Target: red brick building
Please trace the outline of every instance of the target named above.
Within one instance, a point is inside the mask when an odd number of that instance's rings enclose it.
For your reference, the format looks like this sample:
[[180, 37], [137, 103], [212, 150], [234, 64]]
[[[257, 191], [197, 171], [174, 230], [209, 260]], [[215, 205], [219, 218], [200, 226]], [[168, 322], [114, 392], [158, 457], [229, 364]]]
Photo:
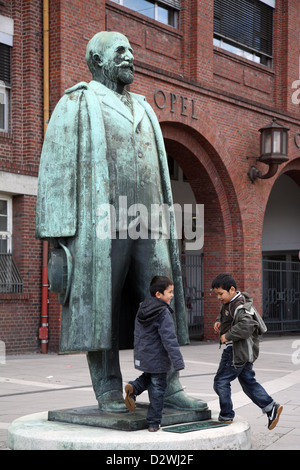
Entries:
[[[193, 301], [200, 301], [205, 338], [213, 338], [212, 327], [218, 307], [215, 299], [210, 296], [211, 280], [221, 271], [231, 272], [237, 278], [239, 289], [249, 291], [268, 322], [272, 332], [300, 330], [299, 294], [300, 290], [299, 260], [300, 240], [300, 94], [299, 67], [300, 45], [300, 4], [298, 0], [88, 0], [49, 0], [0, 0], [0, 256], [0, 338], [9, 354], [27, 353], [40, 350], [39, 330], [41, 322], [43, 280], [42, 275], [43, 244], [35, 238], [35, 208], [38, 169], [45, 123], [65, 89], [82, 80], [90, 81], [91, 77], [85, 62], [85, 50], [88, 40], [99, 30], [116, 30], [127, 36], [134, 50], [136, 72], [131, 91], [145, 95], [153, 107], [161, 124], [174, 180], [174, 200], [184, 202], [183, 194], [192, 194], [195, 203], [204, 205], [204, 240], [201, 277], [191, 286], [197, 293]], [[277, 173], [270, 178], [250, 181], [248, 171], [253, 164], [265, 175], [269, 166], [255, 160], [260, 156], [260, 129], [270, 124], [273, 118], [288, 129], [288, 160], [279, 165]], [[48, 327], [48, 350], [57, 351], [59, 340], [60, 310], [55, 296], [51, 293], [45, 303]]]

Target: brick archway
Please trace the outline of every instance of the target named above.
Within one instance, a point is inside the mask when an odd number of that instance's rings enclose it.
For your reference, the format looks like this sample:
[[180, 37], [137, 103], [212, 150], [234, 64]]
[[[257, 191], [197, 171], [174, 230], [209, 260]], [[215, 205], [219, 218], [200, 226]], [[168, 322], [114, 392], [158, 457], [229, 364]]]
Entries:
[[[196, 203], [204, 204], [204, 320], [204, 338], [213, 338], [212, 325], [217, 315], [218, 307], [215, 300], [209, 294], [212, 279], [221, 271], [231, 271], [241, 284], [244, 278], [243, 265], [243, 236], [241, 216], [238, 202], [230, 175], [224, 164], [223, 159], [212, 144], [201, 134], [196, 130], [183, 124], [171, 122], [163, 122], [161, 125], [168, 154], [177, 161], [187, 178], [195, 195]], [[227, 150], [223, 147], [223, 153]]]
[[300, 327], [299, 287], [300, 277], [299, 248], [299, 239], [300, 217], [298, 200], [300, 187], [300, 157], [288, 162], [279, 174], [270, 191], [264, 215], [263, 236], [263, 313], [269, 332], [274, 333], [290, 333], [299, 331]]
[[300, 187], [300, 158], [296, 158], [287, 163], [280, 173], [279, 172], [278, 178], [282, 175], [286, 175], [292, 178], [299, 187]]

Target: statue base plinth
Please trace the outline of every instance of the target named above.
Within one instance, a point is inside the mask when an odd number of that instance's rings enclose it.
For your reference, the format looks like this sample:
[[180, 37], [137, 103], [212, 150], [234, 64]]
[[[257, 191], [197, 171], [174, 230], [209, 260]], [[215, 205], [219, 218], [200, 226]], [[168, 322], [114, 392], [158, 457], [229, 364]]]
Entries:
[[[67, 423], [90, 426], [107, 428], [125, 431], [136, 431], [148, 428], [146, 420], [148, 404], [141, 403], [136, 406], [135, 411], [122, 413], [110, 413], [101, 411], [98, 407], [93, 406], [69, 409], [57, 410], [48, 412], [48, 420]], [[177, 424], [206, 420], [211, 419], [211, 412], [209, 409], [203, 410], [196, 410], [182, 411], [164, 407], [161, 426], [167, 426]]]
[[[151, 455], [163, 450], [170, 451], [176, 450], [180, 451], [180, 455], [186, 450], [192, 453], [203, 450], [246, 450], [251, 448], [251, 437], [249, 423], [236, 415], [234, 422], [227, 426], [182, 433], [164, 432], [163, 429], [157, 432], [150, 432], [146, 429], [130, 432], [100, 427], [79, 425], [75, 424], [48, 420], [48, 411], [44, 412], [26, 416], [14, 420], [8, 430], [8, 448], [15, 450], [101, 450], [106, 452], [97, 456], [100, 463], [112, 463], [105, 460], [107, 455], [119, 455], [123, 451], [130, 451], [130, 455], [138, 455], [137, 451], [143, 452], [141, 460], [151, 463]], [[212, 415], [213, 420], [217, 420], [218, 412], [214, 411]], [[115, 453], [109, 453], [112, 449]], [[196, 457], [194, 463], [198, 463]], [[148, 454], [143, 453], [148, 450]]]

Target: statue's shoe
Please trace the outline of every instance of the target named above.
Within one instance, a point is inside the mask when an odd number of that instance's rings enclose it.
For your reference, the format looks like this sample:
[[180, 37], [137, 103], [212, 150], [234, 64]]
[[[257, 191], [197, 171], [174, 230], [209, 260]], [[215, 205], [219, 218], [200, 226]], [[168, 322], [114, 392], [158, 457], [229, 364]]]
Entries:
[[203, 411], [208, 409], [207, 403], [203, 400], [194, 398], [190, 396], [186, 395], [184, 391], [181, 390], [169, 396], [165, 397], [164, 402], [164, 407], [166, 407], [179, 410], [183, 410], [187, 411], [194, 410]]
[[112, 390], [114, 391], [109, 391], [97, 397], [98, 402], [98, 406], [101, 411], [109, 413], [123, 413], [128, 412], [128, 410], [126, 406], [125, 407], [124, 398], [122, 392], [117, 390]]

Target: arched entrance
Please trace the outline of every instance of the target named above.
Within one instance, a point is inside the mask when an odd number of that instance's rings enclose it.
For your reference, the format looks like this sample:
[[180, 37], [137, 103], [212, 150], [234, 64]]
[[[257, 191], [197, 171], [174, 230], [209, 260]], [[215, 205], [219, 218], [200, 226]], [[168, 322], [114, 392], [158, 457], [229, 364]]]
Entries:
[[300, 242], [300, 171], [291, 170], [286, 172], [276, 180], [269, 197], [264, 218], [262, 247], [263, 251], [263, 306], [264, 318], [270, 332], [285, 332], [300, 331], [300, 262], [299, 258]]
[[170, 155], [168, 155], [168, 160], [171, 183], [175, 213], [175, 217], [177, 221], [178, 239], [178, 243], [181, 261], [183, 285], [186, 303], [187, 318], [190, 338], [199, 339], [203, 339], [204, 329], [204, 299], [203, 276], [203, 253], [204, 231], [204, 205], [197, 203], [193, 190], [183, 170], [176, 160]]
[[[214, 298], [210, 297], [210, 288], [213, 278], [222, 271], [232, 271], [241, 285], [244, 278], [243, 261], [243, 233], [239, 206], [231, 179], [220, 155], [204, 135], [196, 130], [179, 123], [169, 122], [163, 122], [161, 125], [168, 155], [177, 162], [192, 190], [196, 204], [204, 205], [204, 245], [199, 256], [203, 252], [203, 262], [201, 266], [201, 286], [195, 286], [195, 290], [201, 295], [201, 299], [203, 322], [203, 334], [205, 338], [215, 338], [213, 331], [213, 324], [218, 312], [218, 306]], [[223, 145], [219, 142], [221, 150]], [[195, 282], [200, 282], [199, 277]]]

